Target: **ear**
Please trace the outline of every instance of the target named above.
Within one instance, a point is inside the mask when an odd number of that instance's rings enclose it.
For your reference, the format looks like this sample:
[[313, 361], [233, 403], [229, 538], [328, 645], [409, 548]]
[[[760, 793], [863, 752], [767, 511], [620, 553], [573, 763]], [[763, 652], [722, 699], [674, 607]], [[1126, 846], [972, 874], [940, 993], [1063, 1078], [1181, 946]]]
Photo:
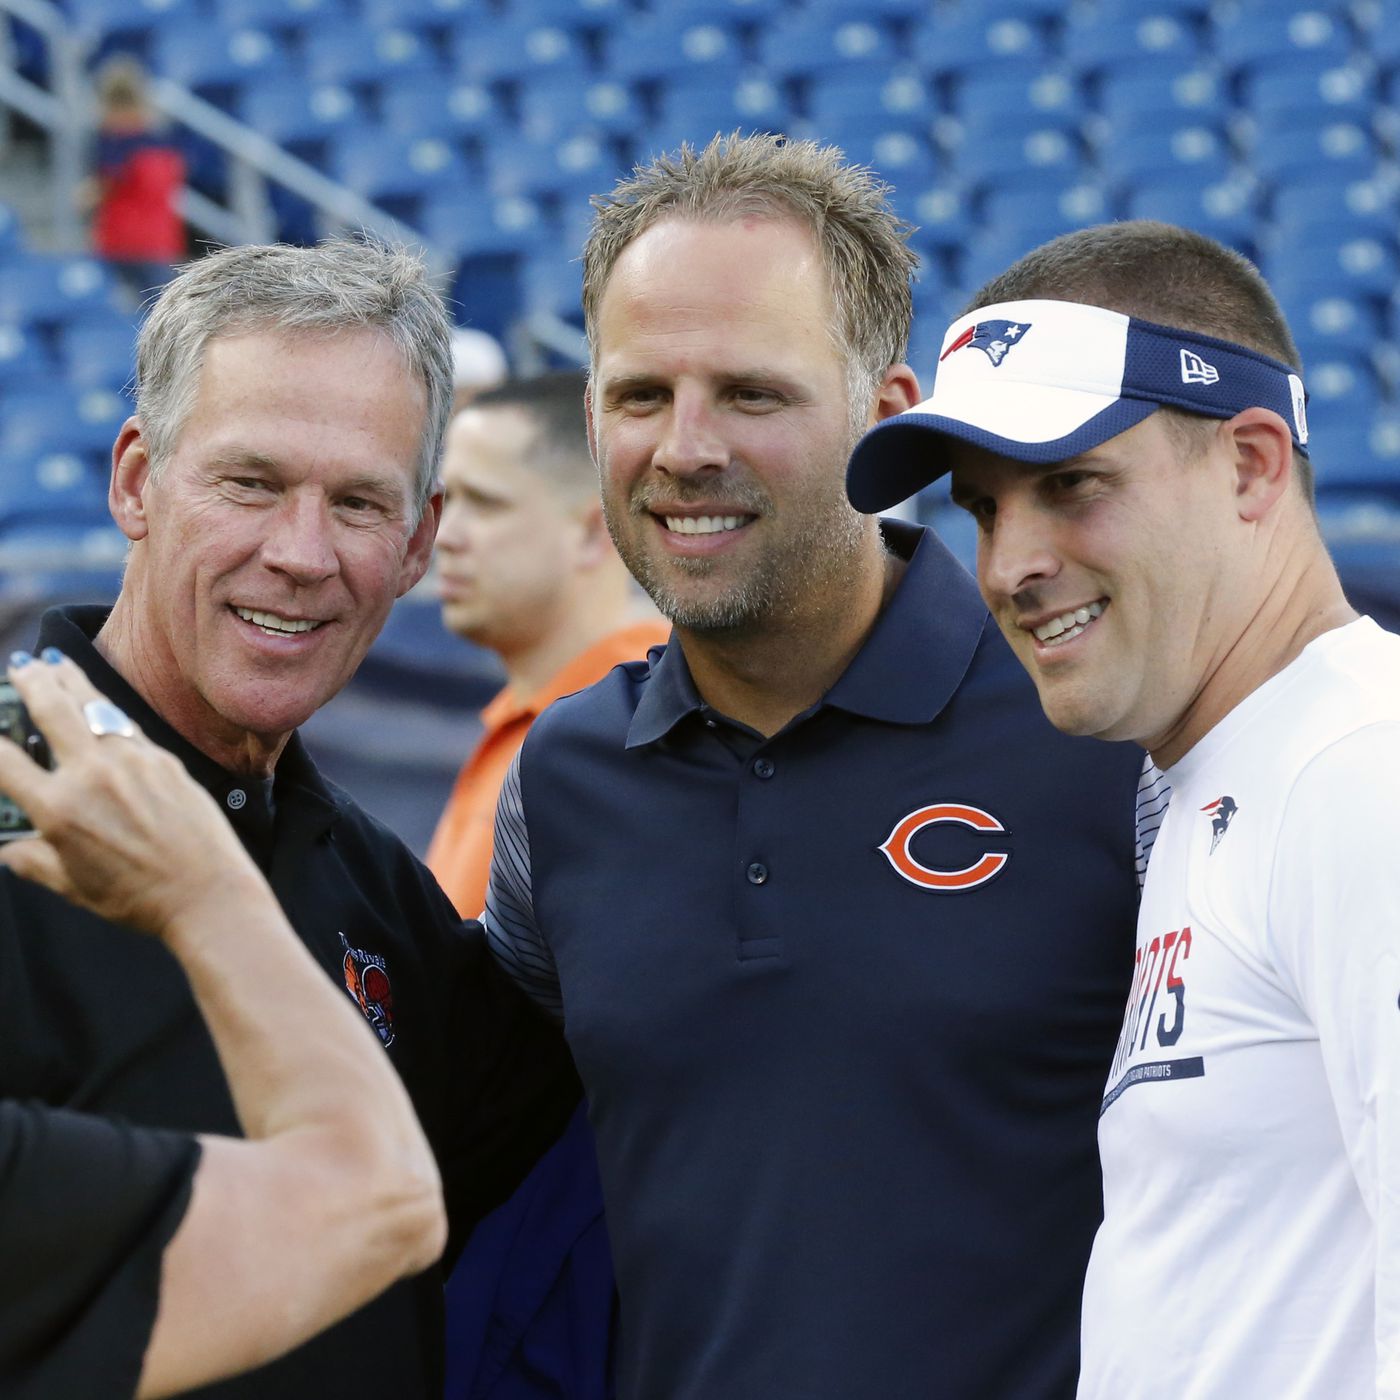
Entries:
[[595, 444], [595, 423], [593, 393], [593, 382], [591, 373], [585, 382], [584, 399], [584, 406], [589, 453], [596, 467], [598, 463], [598, 457]]
[[909, 365], [901, 363], [890, 367], [886, 372], [877, 395], [867, 427], [908, 409], [920, 402], [921, 396], [917, 376]]
[[1293, 444], [1290, 431], [1283, 418], [1271, 410], [1255, 407], [1243, 411], [1221, 426], [1230, 444], [1234, 461], [1237, 510], [1242, 520], [1257, 521], [1264, 519], [1289, 489], [1293, 480]]
[[396, 597], [401, 597], [420, 581], [426, 572], [432, 559], [433, 547], [441, 519], [443, 500], [443, 491], [439, 483], [430, 497], [424, 509], [422, 516], [409, 541], [402, 566]]
[[112, 450], [112, 469], [109, 487], [109, 508], [116, 523], [130, 541], [142, 540], [148, 533], [145, 498], [146, 489], [150, 479], [150, 466], [140, 420], [132, 415], [123, 423]]

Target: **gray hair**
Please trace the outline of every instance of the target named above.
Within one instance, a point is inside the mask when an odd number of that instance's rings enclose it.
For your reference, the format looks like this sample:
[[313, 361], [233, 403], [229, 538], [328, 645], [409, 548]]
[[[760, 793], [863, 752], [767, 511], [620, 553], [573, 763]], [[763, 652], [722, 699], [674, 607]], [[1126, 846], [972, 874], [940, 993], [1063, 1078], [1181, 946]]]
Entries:
[[618, 258], [630, 243], [664, 218], [723, 223], [751, 215], [793, 219], [810, 229], [821, 250], [828, 273], [835, 318], [832, 335], [847, 364], [853, 416], [861, 417], [888, 369], [906, 358], [912, 316], [911, 281], [918, 259], [906, 242], [913, 229], [897, 217], [889, 204], [890, 188], [867, 167], [849, 164], [837, 147], [770, 134], [743, 135], [716, 135], [701, 151], [683, 143], [678, 152], [658, 157], [603, 196], [594, 197], [595, 220], [583, 251], [583, 309], [590, 342], [595, 345], [600, 301]]
[[156, 299], [140, 330], [137, 345], [137, 403], [153, 477], [163, 468], [194, 406], [205, 347], [215, 337], [259, 331], [334, 333], [359, 328], [382, 331], [400, 351], [407, 369], [423, 382], [428, 403], [415, 480], [416, 515], [420, 517], [434, 485], [453, 393], [449, 319], [419, 256], [366, 238], [336, 238], [313, 247], [250, 245], [224, 249], [185, 266]]

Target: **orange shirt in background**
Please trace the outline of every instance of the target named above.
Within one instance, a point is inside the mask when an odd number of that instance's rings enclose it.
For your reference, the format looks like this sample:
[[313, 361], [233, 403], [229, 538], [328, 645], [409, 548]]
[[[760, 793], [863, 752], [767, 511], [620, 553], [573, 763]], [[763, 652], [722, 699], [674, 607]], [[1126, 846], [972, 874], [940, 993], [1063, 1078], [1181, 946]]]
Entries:
[[658, 619], [636, 623], [608, 635], [565, 665], [539, 690], [522, 701], [503, 689], [480, 712], [485, 733], [460, 773], [429, 845], [426, 863], [463, 917], [476, 918], [484, 908], [493, 842], [495, 809], [507, 771], [532, 722], [550, 702], [595, 683], [619, 663], [643, 658], [651, 647], [665, 643], [670, 631], [668, 623]]

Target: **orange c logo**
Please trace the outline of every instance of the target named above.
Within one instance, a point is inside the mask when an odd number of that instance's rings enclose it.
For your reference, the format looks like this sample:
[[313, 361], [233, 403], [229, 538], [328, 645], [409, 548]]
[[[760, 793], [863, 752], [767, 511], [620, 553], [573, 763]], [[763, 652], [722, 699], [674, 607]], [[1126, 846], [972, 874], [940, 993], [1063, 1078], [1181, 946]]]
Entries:
[[984, 810], [960, 803], [941, 803], [920, 808], [900, 819], [879, 849], [902, 878], [925, 889], [940, 891], [960, 891], [974, 888], [992, 879], [1008, 861], [1009, 855], [1001, 853], [985, 853], [973, 864], [960, 870], [948, 871], [932, 869], [921, 864], [912, 857], [910, 846], [917, 833], [928, 826], [943, 822], [954, 822], [982, 831], [1002, 833], [1005, 829], [1001, 823]]

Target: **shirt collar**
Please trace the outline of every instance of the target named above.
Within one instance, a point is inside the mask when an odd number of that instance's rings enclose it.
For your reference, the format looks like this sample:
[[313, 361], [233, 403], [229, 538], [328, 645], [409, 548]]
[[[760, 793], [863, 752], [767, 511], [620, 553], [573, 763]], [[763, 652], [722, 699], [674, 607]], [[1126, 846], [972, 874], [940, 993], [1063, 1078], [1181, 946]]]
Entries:
[[[882, 518], [880, 525], [886, 546], [909, 562], [903, 576], [855, 658], [819, 703], [872, 719], [899, 724], [930, 723], [951, 699], [971, 663], [989, 619], [972, 577], [929, 529]], [[658, 742], [684, 719], [707, 708], [695, 686], [678, 639], [656, 659], [651, 659], [648, 679], [627, 732], [628, 749]]]
[[[40, 621], [38, 647], [56, 646], [73, 660], [97, 688], [134, 719], [148, 738], [180, 759], [191, 775], [227, 809], [232, 820], [240, 809], [228, 808], [227, 795], [236, 786], [260, 797], [265, 789], [259, 780], [224, 769], [173, 729], [104, 658], [94, 643], [111, 610], [103, 605], [76, 605], [48, 609]], [[325, 783], [297, 733], [293, 733], [278, 759], [276, 777], [277, 801], [284, 801], [293, 789], [328, 809], [328, 818], [340, 805], [333, 790]]]

